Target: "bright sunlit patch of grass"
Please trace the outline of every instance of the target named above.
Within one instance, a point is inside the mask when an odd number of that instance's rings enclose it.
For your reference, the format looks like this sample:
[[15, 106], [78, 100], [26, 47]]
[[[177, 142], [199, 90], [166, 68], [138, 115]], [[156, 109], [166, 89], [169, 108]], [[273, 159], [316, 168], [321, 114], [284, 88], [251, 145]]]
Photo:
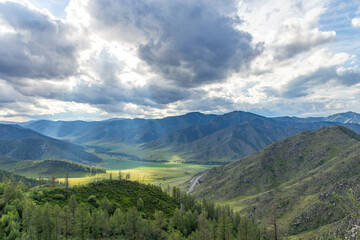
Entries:
[[[151, 167], [146, 166], [138, 167], [130, 169], [116, 169], [112, 168], [105, 173], [97, 174], [93, 176], [89, 176], [77, 178], [69, 178], [70, 185], [78, 185], [85, 184], [99, 180], [106, 179], [110, 179], [110, 174], [113, 179], [119, 179], [119, 170], [123, 178], [126, 178], [126, 175], [130, 174], [130, 180], [139, 182], [144, 183], [156, 184], [166, 182], [171, 182], [170, 185], [174, 185], [175, 182], [180, 181], [185, 181], [190, 178], [194, 175], [207, 169], [208, 169], [214, 166], [202, 165], [178, 164], [152, 163]], [[64, 182], [65, 180], [64, 178], [60, 178], [59, 181]]]

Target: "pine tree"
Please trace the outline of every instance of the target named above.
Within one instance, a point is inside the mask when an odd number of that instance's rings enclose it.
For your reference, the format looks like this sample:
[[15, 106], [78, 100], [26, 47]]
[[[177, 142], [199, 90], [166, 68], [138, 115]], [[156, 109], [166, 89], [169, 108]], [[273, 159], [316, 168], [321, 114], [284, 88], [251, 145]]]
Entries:
[[203, 213], [198, 216], [198, 233], [199, 231], [198, 238], [200, 240], [213, 240], [214, 238], [213, 233], [212, 235], [213, 230], [210, 225], [210, 224], [212, 225], [207, 218], [207, 217], [205, 213]]
[[122, 213], [121, 209], [117, 208], [112, 216], [110, 217], [109, 222], [110, 233], [115, 236], [120, 236], [123, 230], [123, 226], [125, 221], [125, 217], [123, 211]]
[[153, 238], [156, 239], [166, 239], [166, 232], [168, 229], [168, 225], [165, 218], [164, 213], [161, 211], [155, 211], [154, 216], [154, 221], [152, 222], [152, 226]]
[[69, 175], [70, 174], [66, 173], [65, 180], [65, 185], [66, 193], [66, 197], [70, 196], [69, 195]]
[[133, 208], [129, 210], [126, 215], [125, 226], [124, 224], [125, 230], [125, 234], [128, 240], [129, 239], [136, 240], [137, 225], [137, 221], [139, 214], [136, 208]]
[[68, 207], [70, 206], [66, 206], [62, 209], [61, 220], [63, 228], [62, 230], [63, 234], [65, 237], [65, 239], [69, 239], [72, 233], [73, 219], [71, 209]]
[[71, 211], [72, 216], [73, 220], [75, 218], [75, 214], [77, 206], [78, 205], [75, 197], [73, 196], [71, 196], [69, 200], [69, 204], [68, 204]]
[[54, 221], [53, 217], [52, 208], [49, 203], [46, 203], [43, 208], [43, 213], [42, 222], [43, 226], [42, 227], [43, 231], [43, 235], [45, 239], [51, 239], [53, 234], [54, 225]]
[[100, 215], [98, 210], [94, 209], [93, 208], [90, 220], [90, 234], [92, 238], [96, 240], [100, 238]]
[[78, 237], [83, 240], [87, 239], [87, 238], [89, 231], [89, 217], [90, 219], [88, 207], [83, 203], [81, 203], [77, 209], [75, 215], [76, 232]]
[[60, 238], [61, 232], [61, 208], [57, 205], [55, 205], [53, 209], [54, 228], [54, 240], [58, 240]]
[[228, 240], [232, 238], [232, 231], [233, 227], [229, 217], [224, 214], [220, 216], [218, 223], [217, 230], [217, 234], [216, 239], [219, 240]]
[[139, 198], [137, 202], [137, 207], [138, 211], [143, 211], [144, 207], [144, 200], [143, 202], [142, 198]]
[[51, 187], [55, 187], [56, 185], [56, 177], [53, 175], [51, 179], [51, 183], [50, 181]]
[[23, 225], [22, 234], [22, 239], [27, 239], [31, 240], [35, 239], [36, 231], [34, 224], [34, 211], [36, 210], [36, 206], [35, 205], [32, 201], [28, 200], [26, 200], [24, 204], [22, 215], [22, 227]]

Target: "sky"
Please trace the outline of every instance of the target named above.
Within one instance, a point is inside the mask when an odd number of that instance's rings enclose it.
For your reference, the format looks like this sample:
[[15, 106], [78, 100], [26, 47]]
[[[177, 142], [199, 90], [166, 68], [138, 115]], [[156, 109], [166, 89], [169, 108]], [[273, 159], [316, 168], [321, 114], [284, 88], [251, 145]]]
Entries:
[[267, 116], [325, 116], [336, 113], [349, 111], [360, 112], [360, 0], [339, 1], [327, 0], [221, 0], [36, 0], [8, 1], [0, 0], [0, 121], [25, 121], [35, 119], [70, 120], [99, 120], [111, 118], [158, 118], [194, 112], [212, 113], [219, 114], [237, 110], [247, 111]]

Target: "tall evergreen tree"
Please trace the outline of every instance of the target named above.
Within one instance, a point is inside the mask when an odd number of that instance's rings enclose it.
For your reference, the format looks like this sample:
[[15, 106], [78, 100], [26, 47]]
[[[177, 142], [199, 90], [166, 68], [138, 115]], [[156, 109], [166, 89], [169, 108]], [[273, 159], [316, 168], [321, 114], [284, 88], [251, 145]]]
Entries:
[[76, 232], [80, 239], [84, 240], [87, 239], [89, 231], [89, 223], [90, 219], [88, 207], [83, 203], [81, 203], [77, 209], [75, 214]]

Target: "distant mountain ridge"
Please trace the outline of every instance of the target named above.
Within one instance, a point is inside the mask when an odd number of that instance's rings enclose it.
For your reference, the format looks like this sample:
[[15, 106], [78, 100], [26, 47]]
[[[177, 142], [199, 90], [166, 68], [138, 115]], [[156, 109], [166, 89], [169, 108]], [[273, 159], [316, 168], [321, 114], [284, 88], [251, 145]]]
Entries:
[[[141, 158], [156, 161], [167, 161], [170, 156], [176, 156], [185, 161], [191, 163], [214, 164], [224, 164], [253, 153], [276, 141], [306, 130], [315, 130], [323, 127], [341, 124], [355, 131], [360, 133], [360, 125], [358, 124], [359, 114], [350, 112], [333, 115], [326, 118], [304, 118], [286, 117], [270, 118], [247, 112], [235, 111], [221, 115], [208, 115], [196, 112], [178, 116], [159, 119], [116, 119], [97, 122], [88, 122], [80, 121], [66, 122], [60, 121], [56, 122], [44, 120], [21, 124], [23, 126], [47, 135], [76, 143], [93, 145], [97, 143], [124, 143], [134, 145], [141, 145]], [[163, 158], [161, 154], [153, 159], [152, 151], [159, 151], [164, 153]]]
[[360, 114], [358, 113], [353, 112], [349, 111], [350, 112], [339, 113], [331, 115], [327, 117], [310, 117], [306, 118], [290, 117], [286, 116], [282, 117], [275, 117], [274, 119], [278, 121], [294, 122], [305, 123], [319, 122], [323, 121], [328, 122], [335, 122], [345, 124], [352, 124], [350, 123], [356, 124], [360, 124]]
[[173, 131], [191, 126], [195, 124], [203, 124], [212, 120], [217, 115], [207, 115], [196, 112], [174, 117], [168, 117], [160, 119], [130, 119], [110, 120], [95, 122], [74, 121], [70, 122], [41, 120], [28, 123], [24, 123], [21, 125], [51, 137], [60, 138], [66, 138], [76, 143], [84, 143], [92, 141], [114, 141], [138, 143], [148, 142], [163, 136]]
[[[194, 125], [187, 128], [175, 131], [163, 137], [145, 144], [144, 149], [168, 149], [179, 154], [188, 160], [188, 162], [198, 163], [219, 164], [227, 163], [254, 153], [259, 150], [276, 141], [293, 135], [306, 130], [316, 130], [325, 127], [340, 124], [333, 122], [309, 122], [287, 121], [273, 119], [250, 113], [238, 111], [218, 116], [208, 123], [200, 125]], [[360, 132], [360, 125], [356, 124], [344, 124], [348, 127]]]

